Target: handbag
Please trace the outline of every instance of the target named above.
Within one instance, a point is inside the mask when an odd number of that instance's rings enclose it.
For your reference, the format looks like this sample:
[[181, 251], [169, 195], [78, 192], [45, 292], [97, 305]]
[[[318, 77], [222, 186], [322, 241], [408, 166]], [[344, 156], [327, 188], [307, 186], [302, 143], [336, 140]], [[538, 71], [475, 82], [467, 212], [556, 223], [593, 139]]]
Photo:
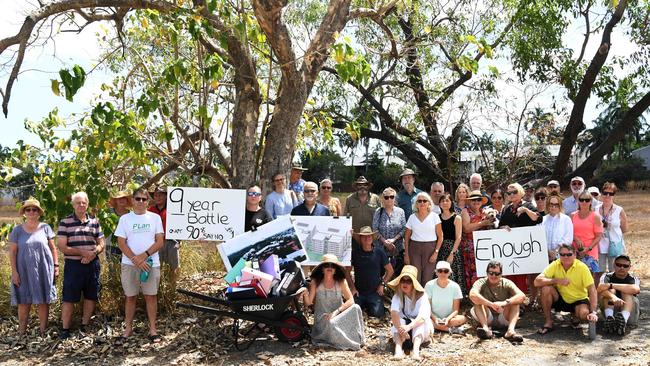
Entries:
[[609, 257], [616, 257], [620, 255], [624, 254], [625, 250], [624, 243], [623, 245], [623, 240], [617, 241], [612, 241], [610, 238], [609, 232], [605, 230], [605, 234], [609, 242], [609, 245], [607, 255]]

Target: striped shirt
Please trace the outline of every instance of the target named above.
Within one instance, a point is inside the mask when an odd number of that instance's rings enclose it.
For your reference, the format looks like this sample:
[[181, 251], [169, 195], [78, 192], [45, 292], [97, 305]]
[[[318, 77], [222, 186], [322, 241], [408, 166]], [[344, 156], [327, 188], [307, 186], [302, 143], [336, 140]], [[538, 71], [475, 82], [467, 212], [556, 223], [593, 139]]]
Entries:
[[[94, 250], [97, 244], [97, 239], [104, 237], [99, 221], [96, 217], [86, 214], [86, 221], [83, 222], [77, 218], [75, 214], [73, 213], [60, 221], [57, 234], [60, 237], [67, 237], [67, 247], [75, 247], [76, 249], [89, 250]], [[65, 259], [81, 260], [81, 256], [74, 256], [65, 255]]]

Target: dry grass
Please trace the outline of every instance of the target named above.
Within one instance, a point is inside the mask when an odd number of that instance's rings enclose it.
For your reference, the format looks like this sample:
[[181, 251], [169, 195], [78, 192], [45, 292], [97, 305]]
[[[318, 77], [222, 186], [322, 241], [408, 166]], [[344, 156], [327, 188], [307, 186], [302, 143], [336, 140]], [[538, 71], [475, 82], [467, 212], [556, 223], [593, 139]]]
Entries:
[[634, 264], [634, 272], [643, 279], [650, 279], [650, 254], [647, 249], [650, 248], [650, 195], [646, 192], [640, 191], [631, 193], [619, 193], [615, 198], [615, 202], [623, 207], [626, 213], [628, 220], [628, 231], [625, 235], [626, 248], [628, 253], [632, 259]]

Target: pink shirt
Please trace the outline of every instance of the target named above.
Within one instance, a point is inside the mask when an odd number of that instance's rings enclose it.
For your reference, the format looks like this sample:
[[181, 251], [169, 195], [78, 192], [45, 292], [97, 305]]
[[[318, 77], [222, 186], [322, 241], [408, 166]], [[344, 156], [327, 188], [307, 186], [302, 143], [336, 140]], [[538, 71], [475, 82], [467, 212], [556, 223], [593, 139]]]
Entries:
[[[578, 210], [572, 214], [571, 220], [572, 218], [574, 237], [579, 238], [584, 243], [585, 247], [590, 246], [596, 236], [603, 233], [603, 227], [600, 218], [593, 210], [584, 220], [579, 217]], [[598, 259], [599, 251], [599, 245], [595, 245], [587, 254], [595, 259]], [[574, 240], [573, 246], [577, 249], [577, 246]]]

